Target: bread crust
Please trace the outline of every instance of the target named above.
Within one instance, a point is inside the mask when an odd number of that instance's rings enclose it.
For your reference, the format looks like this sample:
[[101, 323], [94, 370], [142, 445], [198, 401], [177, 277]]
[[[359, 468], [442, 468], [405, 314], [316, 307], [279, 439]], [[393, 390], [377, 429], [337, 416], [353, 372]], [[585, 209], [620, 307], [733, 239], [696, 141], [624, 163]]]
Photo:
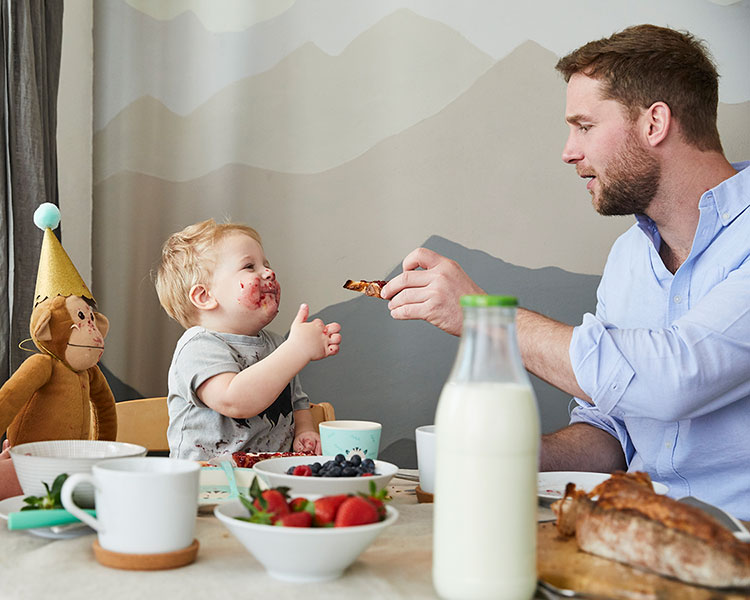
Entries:
[[750, 545], [735, 538], [733, 534], [703, 511], [654, 492], [648, 475], [619, 473], [601, 484], [587, 495], [568, 483], [564, 498], [551, 505], [557, 516], [558, 531], [563, 535], [575, 535], [580, 550], [693, 584], [721, 588], [750, 586]]

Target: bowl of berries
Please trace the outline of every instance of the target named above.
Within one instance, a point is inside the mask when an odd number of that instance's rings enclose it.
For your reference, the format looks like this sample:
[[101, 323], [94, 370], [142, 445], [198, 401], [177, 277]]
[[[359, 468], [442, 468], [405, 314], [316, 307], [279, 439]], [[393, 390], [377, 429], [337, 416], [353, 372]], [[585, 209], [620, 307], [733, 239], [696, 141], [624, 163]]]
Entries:
[[215, 506], [214, 513], [219, 520], [274, 578], [297, 583], [328, 581], [342, 576], [344, 572], [386, 528], [397, 520], [398, 512], [393, 507], [385, 505], [385, 489], [377, 491], [374, 483], [367, 494], [342, 494], [313, 497], [300, 496], [290, 497], [287, 487], [278, 487], [262, 490], [255, 480], [249, 489], [249, 497], [241, 495], [239, 499]]
[[335, 456], [313, 456], [273, 458], [256, 463], [253, 469], [269, 487], [285, 486], [297, 494], [346, 494], [367, 493], [371, 487], [369, 481], [373, 481], [377, 489], [384, 488], [398, 470], [397, 466], [384, 461], [368, 459], [362, 459], [357, 454], [348, 459], [340, 454]]

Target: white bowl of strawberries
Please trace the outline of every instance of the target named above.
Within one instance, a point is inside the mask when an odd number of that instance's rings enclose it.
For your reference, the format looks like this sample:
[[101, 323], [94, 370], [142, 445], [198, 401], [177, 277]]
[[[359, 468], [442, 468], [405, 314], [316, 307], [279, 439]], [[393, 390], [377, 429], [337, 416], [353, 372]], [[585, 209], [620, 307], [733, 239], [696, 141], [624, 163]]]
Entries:
[[214, 510], [214, 514], [240, 542], [265, 568], [271, 577], [292, 582], [318, 582], [337, 579], [378, 536], [387, 527], [397, 521], [398, 513], [394, 508], [384, 504], [385, 490], [369, 494], [322, 496], [316, 498], [299, 496], [290, 498], [285, 487], [261, 490], [255, 481], [250, 488], [250, 498], [242, 496], [237, 500], [218, 505]]

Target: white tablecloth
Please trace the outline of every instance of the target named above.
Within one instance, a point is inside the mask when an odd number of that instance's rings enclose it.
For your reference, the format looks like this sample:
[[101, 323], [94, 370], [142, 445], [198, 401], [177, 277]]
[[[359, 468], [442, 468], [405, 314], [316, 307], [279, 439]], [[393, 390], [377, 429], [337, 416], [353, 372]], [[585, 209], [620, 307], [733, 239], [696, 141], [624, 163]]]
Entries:
[[[399, 599], [436, 598], [431, 579], [432, 553], [432, 504], [418, 504], [414, 490], [415, 483], [395, 478], [389, 488], [393, 505], [399, 512], [399, 520], [382, 533], [339, 579], [328, 583], [305, 584], [286, 583], [269, 577], [264, 569], [212, 514], [199, 516], [196, 536], [201, 545], [195, 562], [182, 568], [162, 571], [123, 571], [102, 566], [95, 560], [92, 548], [94, 534], [63, 540], [44, 539], [23, 531], [8, 531], [4, 524], [0, 524], [0, 600], [76, 600], [87, 598], [110, 600], [179, 599], [224, 600], [249, 598], [286, 599], [315, 598], [358, 600], [373, 598]], [[540, 519], [548, 517], [547, 513], [540, 512]]]
[[94, 534], [64, 540], [51, 540], [38, 537], [24, 531], [8, 531], [5, 524], [0, 524], [0, 600], [36, 600], [46, 598], [56, 600], [98, 598], [106, 600], [181, 599], [223, 600], [249, 598], [289, 599], [310, 598], [350, 599], [377, 598], [435, 598], [431, 577], [432, 504], [417, 504], [413, 482], [395, 479], [390, 487], [392, 504], [399, 512], [399, 520], [382, 533], [339, 580], [314, 585], [285, 583], [269, 577], [263, 568], [213, 515], [199, 516], [196, 536], [201, 545], [195, 563], [181, 568], [162, 571], [125, 571], [104, 567], [95, 560], [92, 548]]

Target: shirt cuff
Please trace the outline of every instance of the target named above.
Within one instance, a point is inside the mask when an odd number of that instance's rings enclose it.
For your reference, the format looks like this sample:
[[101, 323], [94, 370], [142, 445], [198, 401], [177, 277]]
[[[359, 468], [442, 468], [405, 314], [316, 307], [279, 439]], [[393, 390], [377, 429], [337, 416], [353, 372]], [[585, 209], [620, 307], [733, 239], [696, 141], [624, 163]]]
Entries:
[[588, 312], [581, 325], [574, 328], [569, 350], [569, 355], [576, 379], [582, 390], [590, 397], [601, 412], [620, 418], [625, 414], [617, 406], [634, 376], [634, 370], [620, 351], [604, 323]]

